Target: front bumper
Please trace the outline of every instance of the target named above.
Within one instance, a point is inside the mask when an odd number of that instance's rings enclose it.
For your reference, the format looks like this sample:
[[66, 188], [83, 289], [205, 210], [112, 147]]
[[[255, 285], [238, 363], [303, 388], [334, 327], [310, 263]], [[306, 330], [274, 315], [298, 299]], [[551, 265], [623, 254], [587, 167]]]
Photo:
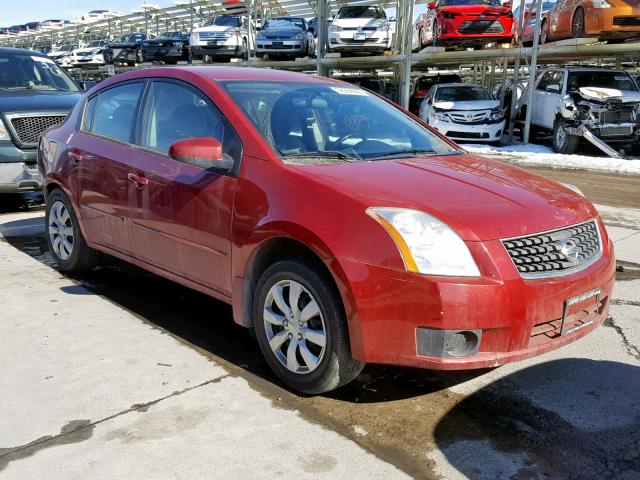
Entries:
[[364, 32], [364, 40], [355, 40], [354, 35], [358, 33], [350, 30], [339, 32], [329, 32], [329, 48], [333, 51], [356, 51], [361, 50], [372, 51], [383, 51], [391, 48], [391, 36], [389, 32], [382, 31], [368, 32]]
[[505, 127], [505, 120], [498, 123], [486, 124], [473, 124], [457, 123], [441, 120], [430, 119], [429, 124], [450, 139], [458, 141], [468, 141], [491, 142], [500, 140]]
[[213, 43], [215, 42], [208, 43], [200, 42], [202, 43], [190, 46], [191, 52], [194, 56], [202, 56], [206, 55], [213, 56], [240, 56], [244, 51], [242, 47], [242, 43], [234, 39], [229, 39], [223, 43], [221, 42]]
[[[491, 43], [511, 43], [513, 39], [512, 29], [513, 25], [513, 20], [505, 17], [489, 18], [482, 20], [475, 16], [467, 16], [461, 15], [451, 19], [447, 19], [439, 18], [439, 31], [438, 40], [444, 42], [458, 42], [462, 44]], [[493, 29], [488, 28], [474, 27], [474, 22], [491, 22]]]
[[[432, 369], [448, 370], [486, 368], [538, 355], [577, 340], [599, 326], [607, 316], [615, 273], [615, 263], [612, 244], [604, 233], [602, 257], [586, 269], [563, 277], [528, 280], [522, 278], [499, 240], [467, 243], [482, 272], [481, 278], [456, 278], [429, 276], [397, 271], [344, 259], [338, 259], [349, 284], [345, 299], [353, 355], [360, 360], [371, 363], [400, 365]], [[457, 357], [419, 355], [418, 350], [418, 331], [423, 329], [481, 331], [481, 340], [476, 354]], [[589, 317], [594, 321], [563, 335], [552, 336], [549, 325], [557, 325], [564, 314], [564, 301], [595, 289], [602, 289], [598, 309]], [[601, 233], [605, 229], [600, 222]]]
[[0, 163], [0, 193], [17, 193], [38, 190], [42, 188], [42, 178], [36, 166], [32, 164], [28, 164], [23, 162], [13, 162], [11, 163]]
[[640, 36], [640, 8], [628, 5], [621, 7], [615, 7], [602, 9], [592, 8], [587, 8], [585, 12], [585, 32], [590, 35], [596, 35], [601, 38], [626, 38], [636, 36]]
[[261, 54], [279, 54], [283, 55], [292, 54], [301, 54], [306, 53], [306, 49], [304, 40], [256, 40], [256, 53]]

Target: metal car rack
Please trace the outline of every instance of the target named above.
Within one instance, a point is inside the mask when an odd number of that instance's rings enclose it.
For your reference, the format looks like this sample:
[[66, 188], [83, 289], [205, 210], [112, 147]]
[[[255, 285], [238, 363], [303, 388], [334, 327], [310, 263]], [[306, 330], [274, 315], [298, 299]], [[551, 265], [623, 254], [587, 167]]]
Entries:
[[[391, 77], [397, 87], [397, 102], [408, 107], [412, 77], [426, 71], [437, 69], [455, 70], [476, 81], [493, 88], [498, 83], [500, 96], [505, 96], [507, 81], [516, 84], [534, 80], [537, 64], [586, 63], [620, 68], [623, 63], [627, 69], [636, 70], [640, 64], [640, 43], [603, 44], [591, 39], [580, 39], [556, 42], [539, 46], [537, 32], [533, 47], [513, 46], [448, 51], [441, 47], [428, 47], [419, 52], [412, 52], [414, 7], [427, 1], [425, 0], [206, 0], [177, 0], [175, 6], [162, 8], [146, 5], [128, 15], [119, 16], [91, 23], [78, 23], [66, 28], [15, 35], [0, 35], [0, 46], [36, 49], [48, 46], [76, 45], [98, 39], [110, 39], [133, 32], [144, 32], [148, 35], [177, 30], [190, 31], [212, 16], [223, 14], [242, 14], [248, 17], [250, 26], [267, 19], [282, 15], [318, 18], [317, 39], [317, 58], [304, 58], [293, 61], [267, 61], [250, 54], [247, 60], [234, 62], [233, 65], [283, 69], [314, 73], [323, 76], [344, 75], [352, 72], [373, 73]], [[387, 9], [395, 9], [395, 31], [391, 51], [384, 55], [341, 58], [328, 53], [328, 19], [343, 5], [378, 5]], [[102, 67], [94, 69], [70, 69], [71, 73], [81, 80], [90, 78], [99, 79], [111, 74], [138, 68], [147, 68], [151, 64], [143, 64], [133, 67]], [[529, 118], [526, 117], [524, 138], [528, 140]], [[515, 113], [517, 99], [513, 88], [512, 112]], [[520, 2], [520, 11], [524, 12], [524, 0], [515, 0]], [[514, 116], [512, 113], [510, 132], [512, 133]], [[256, 35], [251, 27], [250, 36]], [[522, 18], [516, 20], [522, 25]]]

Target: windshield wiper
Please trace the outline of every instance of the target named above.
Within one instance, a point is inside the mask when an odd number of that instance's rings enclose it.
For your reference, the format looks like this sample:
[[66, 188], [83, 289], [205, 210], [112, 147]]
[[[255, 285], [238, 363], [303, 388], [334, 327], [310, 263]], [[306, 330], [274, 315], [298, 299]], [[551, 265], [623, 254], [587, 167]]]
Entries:
[[313, 151], [290, 154], [283, 155], [283, 158], [304, 158], [308, 157], [325, 158], [330, 158], [342, 160], [349, 162], [354, 162], [362, 159], [362, 157], [357, 156], [348, 154], [340, 151], [326, 150], [324, 151]]
[[367, 158], [368, 161], [374, 159], [378, 160], [383, 159], [400, 158], [410, 156], [414, 157], [418, 156], [435, 155], [445, 155], [458, 154], [459, 152], [455, 151], [448, 153], [441, 153], [434, 150], [420, 149], [407, 149], [394, 152], [384, 153], [386, 154], [375, 155]]

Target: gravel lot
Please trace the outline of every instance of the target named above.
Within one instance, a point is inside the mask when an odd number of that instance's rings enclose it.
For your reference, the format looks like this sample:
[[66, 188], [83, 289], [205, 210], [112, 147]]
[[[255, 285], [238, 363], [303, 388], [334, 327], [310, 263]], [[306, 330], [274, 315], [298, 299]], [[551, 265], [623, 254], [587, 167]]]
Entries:
[[274, 478], [291, 475], [297, 478], [404, 478], [540, 479], [545, 478], [640, 479], [640, 177], [535, 169], [539, 173], [576, 184], [597, 203], [616, 245], [619, 273], [607, 324], [578, 342], [540, 357], [487, 371], [444, 373], [369, 365], [355, 383], [329, 395], [303, 398], [282, 388], [271, 375], [250, 335], [232, 322], [229, 306], [117, 261], [86, 275], [69, 277], [54, 270], [44, 242], [41, 209], [20, 212], [10, 209], [0, 214], [0, 392], [0, 479], [142, 478]]

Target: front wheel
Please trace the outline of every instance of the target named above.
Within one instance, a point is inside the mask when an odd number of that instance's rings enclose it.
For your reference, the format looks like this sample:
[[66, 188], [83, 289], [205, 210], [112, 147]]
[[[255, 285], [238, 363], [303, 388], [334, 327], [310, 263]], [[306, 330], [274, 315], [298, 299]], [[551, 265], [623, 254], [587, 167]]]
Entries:
[[320, 268], [304, 260], [291, 259], [277, 262], [268, 268], [261, 277], [258, 284], [253, 309], [254, 326], [259, 345], [268, 364], [281, 381], [297, 391], [308, 394], [316, 394], [333, 390], [354, 380], [365, 365], [352, 358], [350, 348], [344, 311], [341, 300], [330, 278]]
[[56, 189], [49, 194], [46, 199], [45, 222], [47, 243], [54, 259], [62, 271], [75, 272], [89, 270], [98, 265], [101, 259], [101, 253], [87, 246], [86, 242], [83, 236], [75, 213], [72, 205], [66, 194], [60, 189]]
[[570, 134], [565, 131], [566, 121], [563, 119], [557, 119], [554, 124], [553, 137], [553, 145], [555, 152], [563, 154], [573, 154], [577, 148], [578, 140], [578, 136]]
[[573, 17], [572, 24], [572, 34], [573, 38], [581, 38], [585, 36], [585, 13], [582, 8], [578, 8], [575, 12]]
[[540, 33], [540, 44], [546, 44], [548, 41], [548, 32], [549, 34], [548, 26], [548, 22], [543, 20]]

